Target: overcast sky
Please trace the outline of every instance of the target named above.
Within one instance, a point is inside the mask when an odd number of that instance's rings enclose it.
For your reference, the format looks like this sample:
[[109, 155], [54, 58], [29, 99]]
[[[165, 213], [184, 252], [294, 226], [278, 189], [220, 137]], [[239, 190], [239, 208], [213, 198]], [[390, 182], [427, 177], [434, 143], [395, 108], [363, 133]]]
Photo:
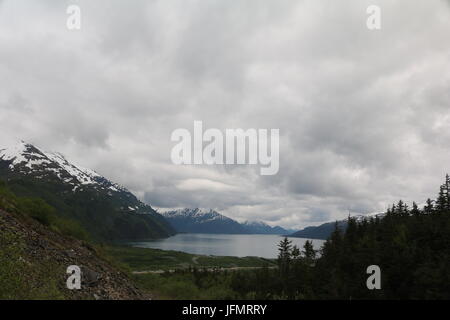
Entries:
[[[450, 2], [442, 0], [365, 1], [361, 0], [324, 1], [278, 0], [231, 1], [219, 0], [101, 1], [95, 0], [49, 1], [0, 0], [0, 146], [22, 139], [50, 151], [59, 151], [67, 157], [125, 186], [156, 208], [200, 207], [213, 208], [237, 220], [261, 220], [286, 227], [297, 228], [346, 217], [349, 210], [354, 214], [384, 211], [388, 205], [401, 198], [408, 202], [434, 197], [445, 174], [450, 168]], [[259, 166], [176, 166], [170, 160], [172, 130], [179, 128], [193, 129], [193, 120], [202, 120], [205, 128], [280, 128], [280, 170], [276, 176], [259, 176]], [[82, 14], [81, 31], [69, 31], [66, 27], [66, 9], [69, 4], [79, 4]], [[371, 31], [366, 28], [366, 8], [371, 4], [379, 5], [382, 11], [381, 30]]]

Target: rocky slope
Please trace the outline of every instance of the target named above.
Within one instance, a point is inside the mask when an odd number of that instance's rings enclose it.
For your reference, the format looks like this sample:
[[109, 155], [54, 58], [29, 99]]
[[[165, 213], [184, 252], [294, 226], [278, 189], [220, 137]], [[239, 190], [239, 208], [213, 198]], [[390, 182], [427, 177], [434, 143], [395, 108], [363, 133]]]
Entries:
[[[3, 268], [9, 264], [14, 268], [0, 269], [0, 279], [6, 282], [5, 287], [9, 282], [14, 281], [13, 290], [20, 290], [15, 294], [24, 299], [36, 298], [55, 299], [150, 299], [151, 297], [142, 293], [135, 287], [126, 274], [112, 265], [105, 259], [100, 257], [96, 249], [84, 242], [60, 234], [51, 230], [30, 218], [0, 210], [0, 254], [0, 260]], [[66, 286], [67, 275], [66, 270], [69, 265], [78, 265], [82, 271], [82, 277], [81, 290], [69, 290]], [[41, 287], [47, 289], [36, 296]], [[13, 254], [4, 255], [9, 252], [17, 252], [17, 256]], [[50, 282], [55, 287], [49, 287]]]

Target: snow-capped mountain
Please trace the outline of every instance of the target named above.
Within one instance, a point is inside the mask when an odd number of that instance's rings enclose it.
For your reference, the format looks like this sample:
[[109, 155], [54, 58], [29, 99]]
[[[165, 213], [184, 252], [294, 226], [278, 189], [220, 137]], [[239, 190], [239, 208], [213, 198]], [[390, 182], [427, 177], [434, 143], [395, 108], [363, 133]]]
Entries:
[[184, 218], [188, 217], [193, 220], [204, 221], [202, 222], [217, 220], [229, 221], [233, 219], [231, 219], [211, 209], [204, 209], [200, 208], [190, 209], [184, 208], [186, 209], [181, 209], [173, 211], [169, 211], [161, 214], [164, 216], [169, 216], [173, 218], [176, 217], [184, 217]]
[[162, 213], [162, 214], [178, 232], [197, 233], [207, 233], [240, 234], [285, 234], [291, 232], [279, 227], [272, 227], [262, 222], [248, 222], [240, 223], [217, 212], [211, 209], [204, 209], [198, 208], [192, 209], [186, 208]]
[[0, 161], [8, 162], [8, 167], [11, 171], [25, 175], [31, 175], [39, 179], [51, 176], [56, 177], [64, 183], [73, 186], [72, 191], [80, 191], [85, 185], [115, 192], [123, 191], [128, 192], [126, 189], [112, 182], [101, 176], [94, 171], [69, 162], [62, 154], [58, 153], [43, 151], [32, 145], [22, 141], [18, 144], [4, 149], [0, 149]]
[[66, 159], [61, 153], [47, 152], [31, 144], [21, 142], [16, 145], [6, 148], [0, 148], [0, 179], [6, 181], [11, 189], [18, 195], [32, 196], [42, 198], [57, 209], [62, 215], [68, 216], [81, 222], [84, 227], [98, 238], [103, 240], [120, 239], [152, 238], [165, 237], [175, 233], [166, 220], [148, 205], [140, 201], [128, 190], [100, 175], [94, 171], [75, 164]]
[[238, 234], [245, 233], [245, 229], [236, 221], [224, 216], [213, 210], [208, 210], [197, 208], [193, 209], [182, 209], [161, 213], [177, 232], [196, 233], [212, 233], [216, 234], [220, 233], [229, 234]]
[[295, 232], [295, 230], [293, 230], [285, 229], [279, 226], [275, 226], [273, 227], [261, 221], [246, 221], [241, 224], [247, 229], [248, 233], [259, 234], [278, 234], [283, 235]]

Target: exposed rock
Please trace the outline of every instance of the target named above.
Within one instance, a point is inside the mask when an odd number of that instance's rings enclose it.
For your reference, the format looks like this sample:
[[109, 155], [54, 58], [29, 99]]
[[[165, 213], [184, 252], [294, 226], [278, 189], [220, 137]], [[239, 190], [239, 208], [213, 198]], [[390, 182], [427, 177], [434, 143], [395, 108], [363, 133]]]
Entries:
[[[97, 254], [94, 247], [81, 241], [64, 236], [51, 230], [32, 219], [0, 210], [0, 232], [9, 231], [23, 239], [25, 243], [25, 256], [20, 258], [33, 265], [51, 265], [57, 285], [67, 299], [114, 300], [149, 299], [149, 296], [140, 292], [125, 273], [119, 270]], [[80, 267], [82, 274], [81, 290], [70, 290], [66, 288], [67, 268], [71, 265], [76, 265]]]
[[83, 266], [81, 267], [82, 275], [82, 282], [83, 284], [88, 286], [92, 286], [98, 283], [98, 282], [101, 278], [101, 274], [88, 268], [88, 267]]

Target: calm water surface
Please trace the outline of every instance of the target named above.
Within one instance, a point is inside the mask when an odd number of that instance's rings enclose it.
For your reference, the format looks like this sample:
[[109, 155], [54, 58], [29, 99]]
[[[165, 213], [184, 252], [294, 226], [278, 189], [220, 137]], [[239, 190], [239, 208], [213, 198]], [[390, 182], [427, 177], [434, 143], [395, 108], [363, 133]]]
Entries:
[[[251, 256], [256, 256], [266, 258], [276, 258], [278, 253], [277, 245], [283, 237], [276, 235], [241, 235], [219, 234], [178, 234], [174, 236], [166, 239], [144, 241], [140, 242], [131, 242], [130, 245], [137, 247], [181, 251], [193, 254], [225, 256], [236, 256], [240, 257]], [[297, 246], [302, 247], [307, 239], [299, 238], [288, 238]], [[315, 248], [319, 249], [324, 241], [322, 240], [312, 240]]]

